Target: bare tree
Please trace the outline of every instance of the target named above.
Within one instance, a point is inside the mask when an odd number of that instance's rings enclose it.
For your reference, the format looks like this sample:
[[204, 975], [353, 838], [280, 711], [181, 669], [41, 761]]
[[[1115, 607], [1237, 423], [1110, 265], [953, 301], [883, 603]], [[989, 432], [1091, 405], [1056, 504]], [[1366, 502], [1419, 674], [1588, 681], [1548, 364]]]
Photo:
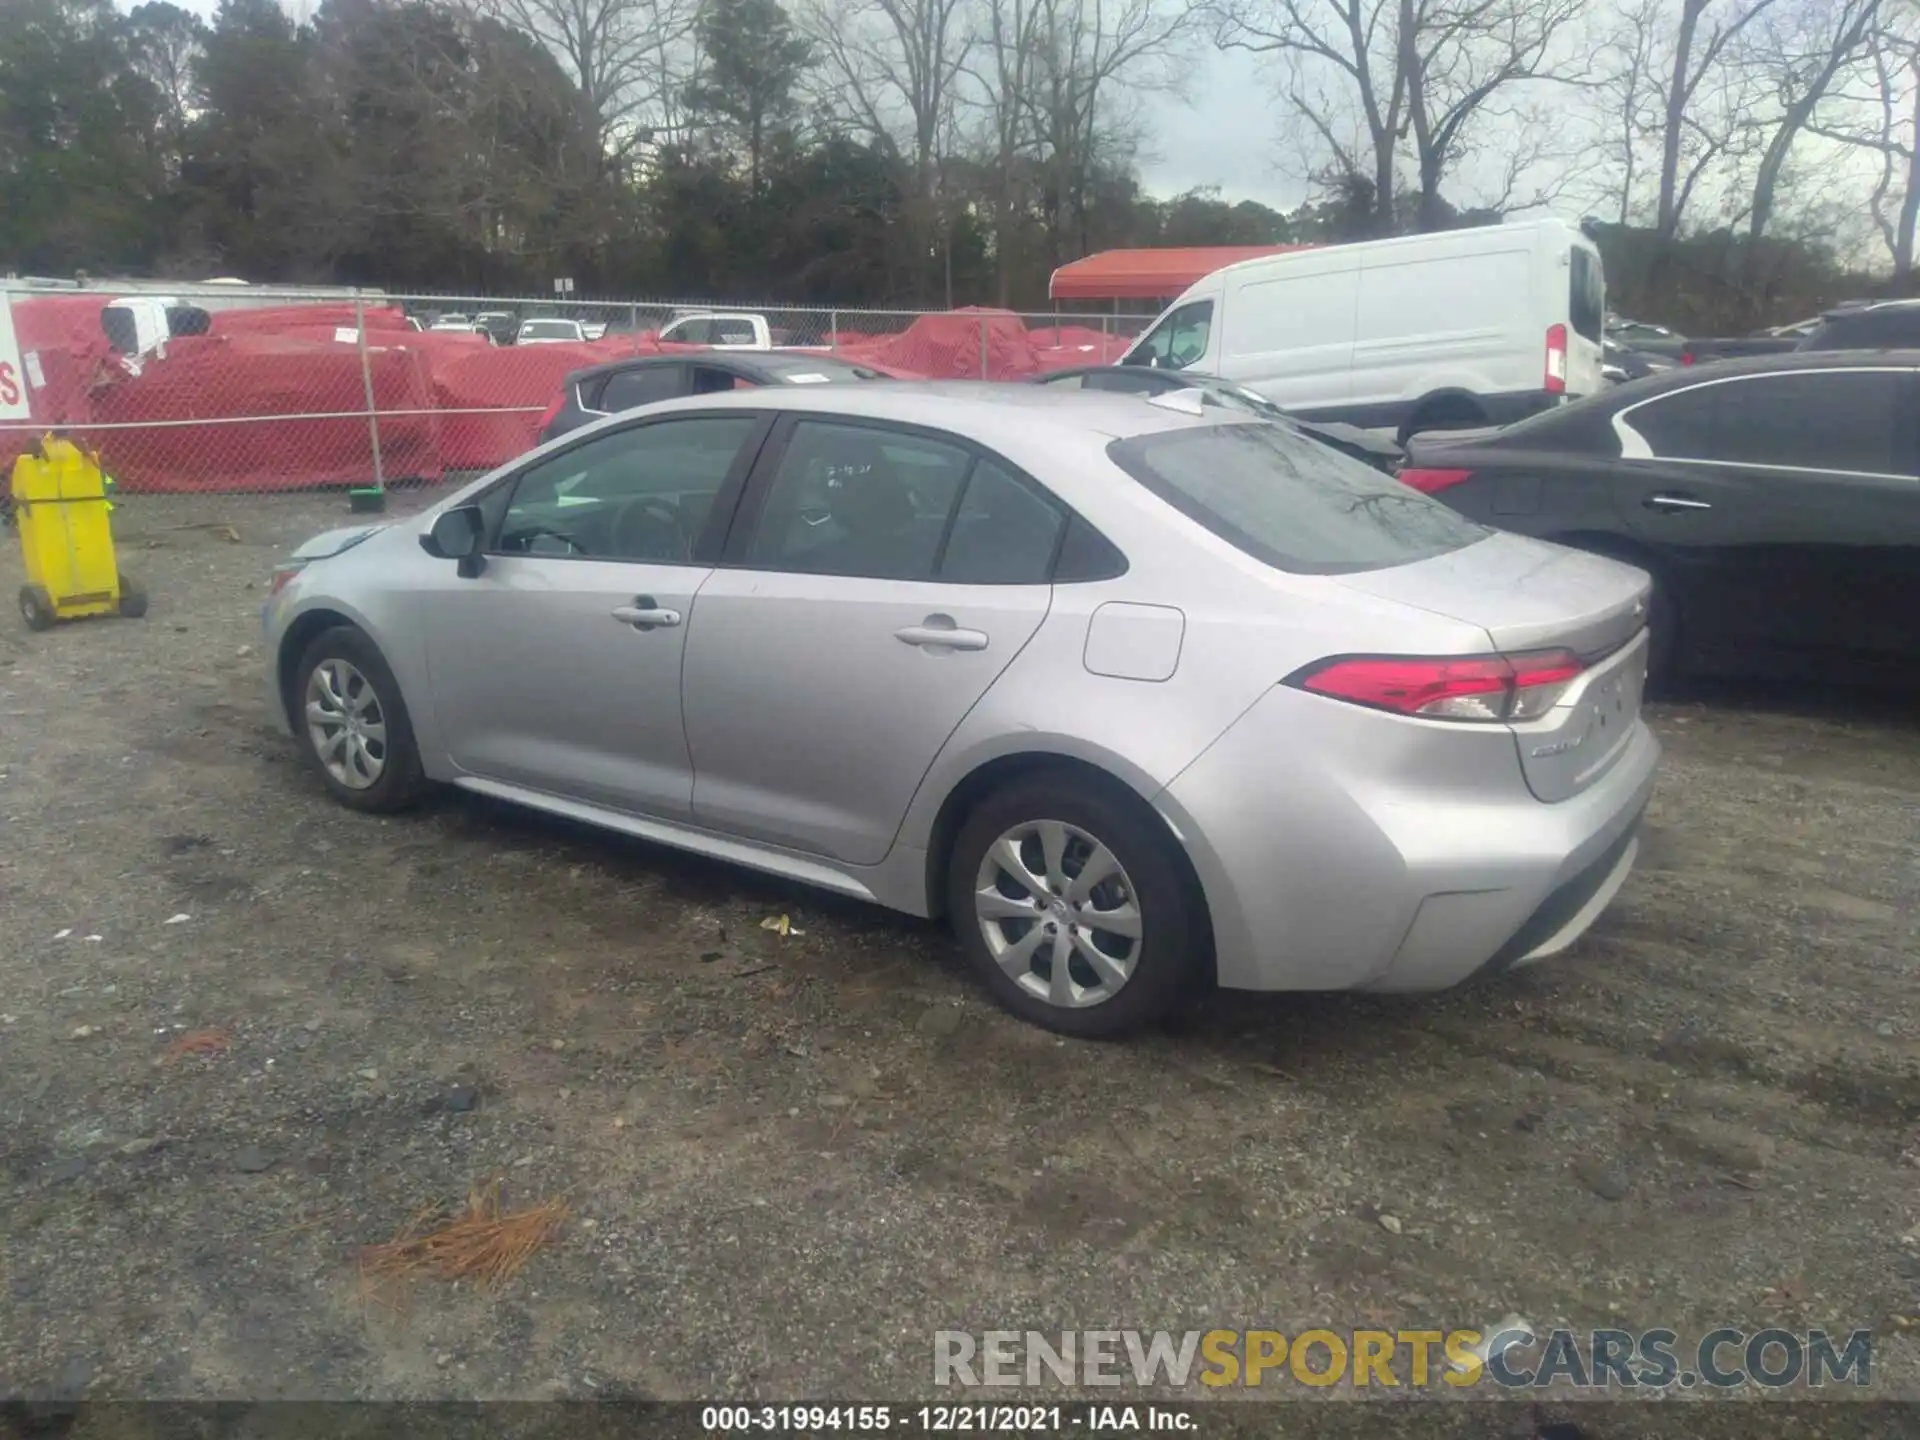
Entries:
[[[1662, 113], [1660, 123], [1661, 152], [1656, 227], [1663, 239], [1677, 234], [1686, 203], [1699, 180], [1736, 143], [1729, 127], [1706, 124], [1694, 111], [1704, 92], [1725, 94], [1734, 80], [1725, 71], [1738, 55], [1729, 48], [1777, 0], [1681, 0], [1670, 53], [1657, 82]], [[1682, 176], [1683, 161], [1689, 168]]]
[[[914, 253], [923, 262], [930, 261], [936, 235], [945, 235], [947, 215], [943, 181], [955, 116], [956, 91], [974, 43], [964, 0], [809, 0], [798, 15], [801, 29], [813, 43], [824, 67], [817, 79], [819, 104], [840, 123], [848, 125], [897, 161], [907, 174]], [[950, 247], [943, 240], [938, 247], [944, 260]]]
[[1013, 274], [1012, 258], [1019, 217], [1028, 196], [1027, 177], [1039, 150], [1029, 98], [1039, 59], [1039, 38], [1043, 7], [1040, 0], [985, 0], [976, 46], [965, 76], [970, 82], [970, 105], [980, 118], [976, 149], [983, 161], [983, 198], [988, 208], [996, 262], [997, 303], [1008, 304]]
[[1832, 98], [1842, 113], [1830, 121], [1818, 116], [1806, 124], [1807, 133], [1877, 154], [1881, 166], [1869, 203], [1873, 219], [1892, 258], [1895, 282], [1905, 281], [1913, 271], [1916, 223], [1920, 221], [1920, 23], [1920, 18], [1910, 8], [1900, 15], [1901, 28], [1881, 27], [1868, 39], [1864, 70], [1869, 92], [1837, 91]]
[[1088, 250], [1089, 191], [1099, 166], [1126, 145], [1127, 103], [1149, 91], [1178, 92], [1183, 79], [1184, 44], [1190, 33], [1191, 10], [1176, 0], [1035, 0], [1037, 55], [1026, 103], [1030, 124], [1042, 150], [1051, 265]]
[[[1445, 223], [1441, 183], [1476, 143], [1476, 133], [1497, 119], [1509, 129], [1539, 116], [1513, 100], [1534, 82], [1574, 82], [1587, 58], [1569, 41], [1586, 8], [1581, 0], [1217, 0], [1217, 36], [1222, 44], [1282, 58], [1283, 90], [1288, 104], [1332, 155], [1337, 172], [1365, 178], [1373, 187], [1376, 230], [1385, 234], [1395, 227], [1395, 168], [1401, 145], [1411, 137], [1421, 229]], [[1501, 143], [1508, 157], [1538, 145], [1540, 135], [1505, 133]], [[1512, 195], [1520, 190], [1510, 173], [1503, 187]]]
[[1747, 221], [1749, 241], [1759, 241], [1774, 213], [1780, 177], [1793, 146], [1844, 71], [1858, 58], [1873, 35], [1882, 0], [1799, 0], [1796, 4], [1776, 6], [1761, 30], [1755, 59], [1776, 82], [1781, 108], [1756, 171]]
[[671, 112], [691, 72], [688, 57], [698, 10], [693, 0], [471, 0], [480, 11], [534, 38], [559, 59], [577, 88], [584, 114], [591, 120], [602, 148], [613, 155], [625, 154], [637, 144], [656, 138], [656, 123]]

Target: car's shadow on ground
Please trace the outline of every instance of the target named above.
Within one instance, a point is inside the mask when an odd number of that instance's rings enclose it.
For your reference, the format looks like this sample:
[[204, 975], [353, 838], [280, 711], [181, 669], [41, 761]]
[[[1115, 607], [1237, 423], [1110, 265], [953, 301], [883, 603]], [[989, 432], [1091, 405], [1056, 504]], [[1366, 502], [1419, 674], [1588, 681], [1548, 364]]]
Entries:
[[1687, 678], [1676, 680], [1648, 698], [1651, 703], [1672, 708], [1708, 709], [1736, 714], [1776, 715], [1787, 718], [1847, 723], [1869, 723], [1920, 727], [1920, 689], [1903, 690], [1837, 680], [1787, 679], [1772, 680]]
[[[911, 964], [895, 972], [907, 985], [924, 985], [942, 976], [988, 1007], [994, 1003], [969, 967], [948, 923], [893, 912], [875, 904], [678, 849], [449, 787], [438, 792], [424, 807], [454, 836], [512, 849], [538, 849], [599, 870], [615, 883], [646, 881], [659, 885], [678, 904], [744, 911], [749, 916], [786, 917], [817, 936], [857, 938], [863, 950], [877, 943], [911, 957]], [[1408, 1032], [1421, 1030], [1438, 997], [1341, 992], [1258, 992], [1211, 990], [1197, 995], [1162, 1021], [1117, 1043], [1170, 1047], [1189, 1063], [1274, 1072], [1288, 1070], [1308, 1052], [1337, 1052], [1356, 1057], [1390, 1051]], [[1471, 982], [1458, 993], [1470, 996], [1497, 982]], [[1024, 1023], [1002, 1013], [1001, 1024], [1020, 1028]]]

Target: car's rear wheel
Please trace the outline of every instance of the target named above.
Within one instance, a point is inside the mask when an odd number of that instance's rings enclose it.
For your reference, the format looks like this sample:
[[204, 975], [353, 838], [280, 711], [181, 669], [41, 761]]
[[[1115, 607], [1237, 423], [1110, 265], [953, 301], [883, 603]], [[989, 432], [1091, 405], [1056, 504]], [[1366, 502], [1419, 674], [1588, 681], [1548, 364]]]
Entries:
[[961, 944], [995, 998], [1021, 1018], [1062, 1033], [1091, 1038], [1123, 1035], [1164, 1016], [1179, 1003], [1204, 964], [1205, 924], [1172, 841], [1145, 808], [1094, 787], [1039, 776], [998, 790], [973, 809], [957, 833], [949, 870], [949, 911]]
[[399, 685], [374, 643], [359, 629], [342, 625], [323, 632], [310, 643], [297, 667], [291, 699], [295, 726], [306, 755], [335, 799], [352, 808], [379, 813], [401, 810], [417, 799], [426, 782]]

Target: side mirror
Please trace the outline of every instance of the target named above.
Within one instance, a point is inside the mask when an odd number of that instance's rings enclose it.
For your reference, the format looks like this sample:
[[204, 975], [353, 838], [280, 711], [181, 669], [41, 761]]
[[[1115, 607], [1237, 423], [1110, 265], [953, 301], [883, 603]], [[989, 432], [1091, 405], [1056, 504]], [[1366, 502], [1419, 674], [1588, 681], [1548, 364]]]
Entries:
[[459, 561], [459, 574], [469, 578], [479, 573], [482, 565], [481, 549], [484, 531], [484, 520], [478, 506], [463, 506], [442, 512], [435, 520], [429, 531], [420, 536], [421, 547], [431, 556]]

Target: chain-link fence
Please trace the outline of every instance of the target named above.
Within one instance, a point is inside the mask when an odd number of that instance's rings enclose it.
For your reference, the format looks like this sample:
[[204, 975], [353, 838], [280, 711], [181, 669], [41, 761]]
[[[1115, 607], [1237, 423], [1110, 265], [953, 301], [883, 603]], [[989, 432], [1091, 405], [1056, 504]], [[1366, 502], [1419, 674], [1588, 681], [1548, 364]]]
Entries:
[[1024, 380], [1046, 371], [1115, 362], [1152, 317], [973, 310], [926, 312], [594, 300], [323, 292], [227, 285], [131, 290], [0, 281], [0, 463], [31, 450], [37, 438], [55, 429], [95, 453], [121, 493], [258, 492], [335, 488], [375, 497], [389, 487], [433, 484], [493, 468], [530, 449], [568, 374], [588, 366], [635, 357], [680, 357], [695, 365], [717, 347], [741, 361], [771, 349], [825, 353], [901, 378]]

